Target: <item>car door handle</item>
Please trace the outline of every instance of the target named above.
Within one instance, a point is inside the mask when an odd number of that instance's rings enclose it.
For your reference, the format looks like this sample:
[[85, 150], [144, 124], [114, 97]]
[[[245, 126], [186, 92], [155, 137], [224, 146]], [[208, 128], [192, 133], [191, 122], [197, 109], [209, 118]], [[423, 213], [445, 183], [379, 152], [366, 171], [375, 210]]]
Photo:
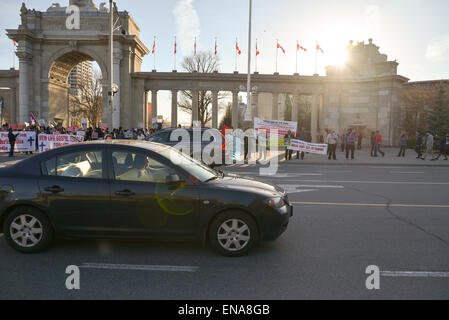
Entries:
[[123, 191], [118, 191], [114, 193], [118, 196], [126, 197], [130, 197], [135, 195], [135, 193], [129, 190], [121, 190]]
[[44, 189], [46, 192], [55, 193], [59, 193], [64, 192], [64, 189], [58, 186], [53, 186], [51, 187], [47, 187]]

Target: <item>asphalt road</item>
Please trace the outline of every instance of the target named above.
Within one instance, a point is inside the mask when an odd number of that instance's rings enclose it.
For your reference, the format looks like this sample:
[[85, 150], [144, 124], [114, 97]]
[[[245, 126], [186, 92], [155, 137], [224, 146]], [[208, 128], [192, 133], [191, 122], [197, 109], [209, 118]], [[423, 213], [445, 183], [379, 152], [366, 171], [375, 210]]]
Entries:
[[[425, 167], [317, 166], [282, 165], [277, 176], [265, 178], [285, 187], [294, 206], [295, 213], [286, 233], [275, 242], [263, 244], [249, 256], [240, 258], [229, 258], [218, 256], [209, 249], [194, 243], [171, 243], [84, 241], [58, 240], [48, 252], [35, 255], [24, 255], [11, 250], [0, 235], [0, 299], [318, 299], [449, 299], [449, 168]], [[67, 265], [81, 266], [81, 290], [69, 291], [65, 286]], [[378, 266], [381, 271], [380, 290], [367, 290], [365, 283], [368, 276], [365, 272], [369, 265]], [[257, 167], [229, 167], [229, 171], [254, 176], [258, 174]]]

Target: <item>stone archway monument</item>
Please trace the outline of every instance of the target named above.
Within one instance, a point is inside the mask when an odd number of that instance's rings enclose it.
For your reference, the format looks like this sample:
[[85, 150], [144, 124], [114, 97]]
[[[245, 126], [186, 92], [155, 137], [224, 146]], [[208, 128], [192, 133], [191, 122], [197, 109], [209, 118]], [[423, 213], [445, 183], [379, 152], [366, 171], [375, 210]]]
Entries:
[[140, 30], [133, 18], [125, 11], [119, 13], [121, 29], [114, 33], [113, 70], [113, 81], [119, 87], [119, 92], [115, 95], [112, 110], [109, 106], [109, 99], [108, 95], [110, 74], [110, 56], [108, 43], [109, 39], [109, 12], [104, 2], [97, 8], [92, 0], [70, 0], [68, 5], [75, 5], [79, 7], [80, 20], [79, 29], [68, 29], [66, 22], [72, 12], [62, 5], [55, 3], [44, 12], [28, 9], [23, 3], [20, 11], [21, 23], [18, 29], [7, 30], [8, 37], [18, 43], [17, 55], [19, 59], [19, 80], [20, 84], [19, 105], [16, 116], [17, 123], [30, 122], [30, 112], [38, 114], [40, 118], [49, 121], [60, 118], [66, 124], [68, 117], [68, 97], [69, 87], [68, 80], [71, 70], [78, 64], [84, 61], [97, 61], [102, 73], [103, 103], [103, 122], [108, 124], [109, 128], [120, 125], [126, 127], [131, 127], [132, 116], [128, 110], [132, 102], [132, 80], [130, 74], [141, 71], [142, 58], [150, 52], [139, 38]]

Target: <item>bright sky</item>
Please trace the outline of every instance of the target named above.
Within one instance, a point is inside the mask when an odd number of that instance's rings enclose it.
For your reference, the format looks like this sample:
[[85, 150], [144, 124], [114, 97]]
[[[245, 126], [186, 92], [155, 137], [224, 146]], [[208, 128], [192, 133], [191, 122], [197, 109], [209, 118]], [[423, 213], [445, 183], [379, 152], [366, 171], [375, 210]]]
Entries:
[[[280, 0], [273, 1], [253, 0], [253, 56], [256, 37], [259, 45], [258, 72], [272, 74], [275, 70], [276, 38], [286, 51], [285, 55], [279, 50], [279, 71], [282, 75], [295, 73], [296, 40], [310, 51], [306, 54], [300, 53], [299, 72], [306, 75], [313, 75], [315, 67], [315, 41], [319, 42], [325, 53], [319, 55], [318, 72], [324, 76], [324, 66], [343, 62], [345, 50], [349, 40], [363, 41], [373, 38], [382, 53], [388, 54], [389, 60], [396, 60], [400, 63], [398, 73], [409, 78], [413, 81], [449, 78], [449, 24], [447, 20], [449, 1], [442, 0]], [[178, 39], [178, 61], [193, 52], [194, 37], [198, 36], [198, 50], [214, 50], [214, 40], [217, 36], [222, 72], [233, 72], [235, 68], [235, 39], [238, 38], [242, 54], [238, 60], [238, 70], [246, 74], [248, 45], [248, 0], [166, 0], [162, 1], [134, 0], [130, 1], [116, 0], [119, 10], [128, 10], [141, 28], [141, 38], [150, 50], [155, 36], [157, 37], [157, 56], [156, 67], [158, 71], [171, 71], [173, 67], [173, 44], [175, 34]], [[1, 9], [0, 16], [0, 70], [12, 67], [12, 43], [5, 35], [4, 29], [17, 28], [20, 22], [19, 11], [22, 0], [0, 0]], [[55, 0], [25, 0], [27, 7], [45, 11]], [[150, 55], [144, 58], [143, 71], [152, 71], [154, 58]], [[69, 0], [60, 0], [63, 7], [68, 4]], [[251, 68], [254, 72], [254, 60]], [[101, 1], [96, 0], [97, 7]]]

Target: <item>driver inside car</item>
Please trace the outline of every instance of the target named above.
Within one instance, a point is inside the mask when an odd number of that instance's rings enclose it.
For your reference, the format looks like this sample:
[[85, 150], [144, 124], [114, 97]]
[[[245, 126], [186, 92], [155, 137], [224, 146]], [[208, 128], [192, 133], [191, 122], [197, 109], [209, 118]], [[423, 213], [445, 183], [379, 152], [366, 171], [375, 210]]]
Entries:
[[119, 180], [132, 181], [153, 182], [153, 176], [150, 171], [149, 164], [149, 157], [142, 155], [136, 155], [134, 162], [133, 168], [130, 170], [119, 176]]

